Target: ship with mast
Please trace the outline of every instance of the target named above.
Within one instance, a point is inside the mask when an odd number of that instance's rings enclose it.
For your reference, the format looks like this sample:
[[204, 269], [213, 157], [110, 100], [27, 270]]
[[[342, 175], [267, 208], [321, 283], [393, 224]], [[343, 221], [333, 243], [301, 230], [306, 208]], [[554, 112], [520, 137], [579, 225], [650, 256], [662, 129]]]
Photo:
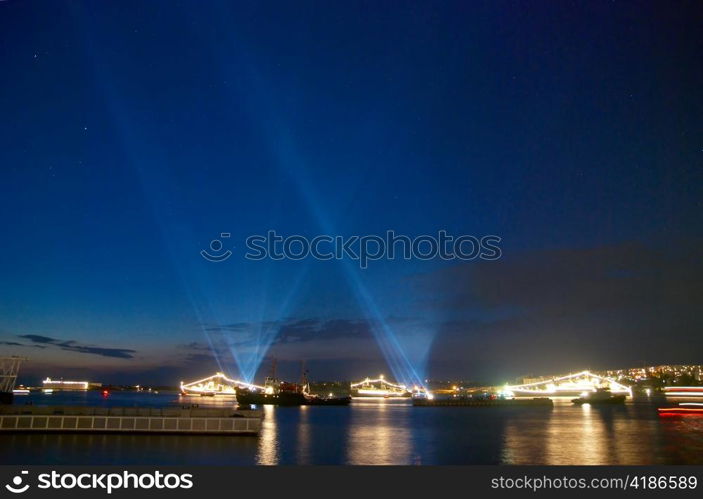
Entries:
[[377, 379], [372, 379], [368, 377], [359, 382], [350, 384], [351, 393], [353, 397], [381, 397], [385, 398], [398, 397], [409, 397], [413, 394], [405, 385], [393, 383], [385, 379], [384, 375], [380, 375]]
[[325, 396], [311, 393], [304, 362], [301, 365], [301, 378], [299, 383], [292, 383], [280, 380], [276, 376], [276, 363], [275, 358], [272, 363], [271, 374], [266, 378], [263, 388], [252, 385], [237, 391], [237, 402], [241, 405], [273, 405], [290, 406], [313, 405], [348, 405], [351, 401], [351, 396], [339, 397], [332, 394]]

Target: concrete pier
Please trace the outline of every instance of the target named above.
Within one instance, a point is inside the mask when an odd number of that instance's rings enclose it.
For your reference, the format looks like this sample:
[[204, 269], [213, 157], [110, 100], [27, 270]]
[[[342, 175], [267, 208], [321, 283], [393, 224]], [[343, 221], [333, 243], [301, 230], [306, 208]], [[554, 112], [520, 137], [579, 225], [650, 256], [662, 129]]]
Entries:
[[230, 435], [256, 435], [260, 431], [263, 412], [255, 410], [235, 410], [227, 408], [159, 408], [60, 406], [33, 406], [9, 405], [0, 407], [0, 432], [75, 432], [205, 434]]
[[423, 399], [413, 399], [413, 406], [424, 407], [443, 407], [447, 406], [464, 407], [553, 407], [553, 401], [548, 398], [503, 399], [485, 400], [481, 400], [465, 398], [447, 398], [445, 399], [435, 399], [431, 400]]

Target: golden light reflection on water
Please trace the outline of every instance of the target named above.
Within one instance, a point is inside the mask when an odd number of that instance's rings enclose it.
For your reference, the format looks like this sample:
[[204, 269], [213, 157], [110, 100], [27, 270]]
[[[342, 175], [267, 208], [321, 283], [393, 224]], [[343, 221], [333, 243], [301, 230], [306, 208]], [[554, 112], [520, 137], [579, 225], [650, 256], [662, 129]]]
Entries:
[[657, 447], [656, 440], [658, 421], [647, 418], [637, 418], [637, 409], [632, 406], [592, 407], [586, 404], [580, 407], [574, 407], [567, 401], [556, 401], [554, 409], [547, 414], [508, 419], [505, 428], [502, 461], [506, 464], [588, 465], [620, 464], [625, 465], [652, 463]]
[[278, 429], [274, 412], [276, 407], [270, 405], [263, 405], [264, 417], [262, 421], [262, 428], [259, 437], [259, 443], [256, 460], [259, 465], [275, 465], [279, 463], [280, 459], [280, 453], [278, 433]]
[[414, 464], [413, 448], [410, 428], [405, 421], [407, 413], [403, 407], [397, 407], [383, 399], [373, 403], [354, 407], [355, 412], [347, 436], [347, 463], [353, 465]]
[[[581, 429], [577, 434], [581, 437], [576, 439], [571, 443], [562, 439], [558, 426], [554, 425], [550, 426], [547, 439], [548, 451], [548, 461], [569, 459], [570, 456], [565, 456], [563, 450], [573, 448], [574, 455], [579, 455], [583, 464], [597, 464], [606, 452], [606, 438], [608, 438], [607, 432], [603, 424], [598, 418], [598, 409], [593, 409], [589, 404], [585, 404], [579, 407], [573, 407], [572, 410], [581, 411]], [[574, 425], [578, 425], [578, 420]]]
[[302, 465], [313, 464], [311, 461], [311, 437], [310, 412], [311, 408], [308, 406], [302, 406], [299, 408], [300, 412], [300, 418], [297, 427], [297, 442], [296, 449], [297, 463]]

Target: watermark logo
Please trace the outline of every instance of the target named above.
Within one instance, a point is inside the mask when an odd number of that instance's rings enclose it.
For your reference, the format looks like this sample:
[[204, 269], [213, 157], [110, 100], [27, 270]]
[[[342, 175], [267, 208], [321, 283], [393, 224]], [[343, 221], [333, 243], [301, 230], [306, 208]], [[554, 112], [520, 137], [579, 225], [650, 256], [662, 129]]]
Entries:
[[[76, 489], [101, 491], [109, 495], [120, 489], [190, 489], [194, 486], [192, 473], [164, 473], [157, 471], [145, 473], [134, 473], [127, 471], [116, 473], [60, 473], [53, 470], [49, 473], [41, 473], [37, 475], [36, 488], [42, 490], [50, 489], [54, 490], [61, 489], [71, 490]], [[14, 476], [10, 484], [5, 485], [6, 490], [14, 494], [22, 494], [30, 488], [30, 483], [23, 484], [24, 475], [28, 475], [28, 471], [23, 470], [20, 475]]]
[[[469, 261], [474, 260], [498, 260], [503, 254], [500, 245], [502, 239], [495, 235], [474, 236], [468, 235], [453, 236], [442, 229], [434, 235], [427, 234], [411, 237], [389, 230], [382, 236], [373, 234], [345, 236], [322, 234], [312, 237], [308, 237], [296, 234], [287, 236], [280, 235], [274, 230], [270, 230], [265, 234], [257, 234], [247, 237], [246, 242], [247, 253], [243, 256], [248, 260], [303, 260], [307, 258], [318, 260], [351, 260], [357, 262], [360, 268], [366, 269], [371, 262], [381, 260], [432, 260], [436, 259]], [[223, 251], [223, 242], [215, 238], [210, 244], [211, 253], [205, 249], [200, 252], [203, 258], [211, 262], [223, 262], [233, 254], [230, 250]], [[221, 232], [220, 238], [229, 240], [230, 232]]]
[[23, 483], [23, 475], [27, 475], [29, 471], [22, 470], [20, 474], [15, 476], [12, 480], [12, 484], [6, 484], [5, 488], [12, 493], [19, 494], [26, 492], [30, 486], [29, 484], [22, 485]]
[[138, 474], [125, 471], [121, 473], [84, 473], [80, 474], [66, 473], [60, 473], [53, 471], [49, 474], [42, 474], [38, 476], [39, 482], [38, 489], [103, 489], [108, 495], [118, 489], [189, 489], [193, 487], [192, 473], [181, 474], [171, 473], [165, 474], [159, 471]]
[[500, 247], [501, 237], [494, 235], [475, 236], [469, 235], [452, 236], [442, 229], [435, 235], [423, 235], [412, 237], [387, 230], [384, 236], [370, 235], [335, 236], [323, 234], [310, 238], [299, 235], [282, 236], [271, 230], [264, 235], [251, 235], [246, 240], [247, 252], [245, 258], [251, 260], [262, 260], [266, 259], [279, 260], [302, 260], [310, 257], [319, 260], [338, 260], [347, 259], [357, 262], [361, 269], [367, 269], [371, 261], [400, 259], [425, 261], [436, 259], [469, 261], [478, 259], [485, 260], [497, 260], [503, 255]]
[[[300, 235], [281, 236], [274, 230], [270, 230], [265, 234], [258, 234], [247, 237], [245, 242], [247, 250], [244, 256], [247, 260], [258, 261], [267, 259], [274, 260], [302, 260], [309, 258], [320, 260], [351, 260], [357, 262], [361, 269], [367, 269], [371, 262], [381, 260], [394, 260], [398, 259], [427, 261], [433, 259], [470, 261], [475, 260], [496, 260], [502, 257], [501, 237], [494, 235], [475, 236], [471, 235], [452, 236], [445, 230], [440, 230], [434, 235], [428, 234], [412, 237], [389, 230], [383, 235], [356, 235], [346, 236], [322, 234], [311, 237]], [[229, 250], [223, 251], [223, 243], [218, 238], [210, 242], [211, 253], [204, 249], [200, 253], [204, 259], [213, 262], [221, 262], [227, 260], [233, 253]], [[219, 238], [229, 239], [231, 234], [223, 231]]]
[[[220, 239], [215, 239], [210, 242], [209, 248], [212, 253], [208, 252], [208, 250], [201, 250], [200, 253], [203, 258], [211, 262], [222, 262], [228, 259], [232, 255], [232, 251], [228, 249], [223, 251], [224, 245]], [[226, 231], [219, 234], [221, 239], [229, 239], [232, 235]]]

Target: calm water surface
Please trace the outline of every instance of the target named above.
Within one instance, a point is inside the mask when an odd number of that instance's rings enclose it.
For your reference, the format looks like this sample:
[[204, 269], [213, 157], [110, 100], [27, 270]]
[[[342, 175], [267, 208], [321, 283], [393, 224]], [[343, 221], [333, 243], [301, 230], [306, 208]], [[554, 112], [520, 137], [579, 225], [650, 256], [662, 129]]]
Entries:
[[[660, 401], [639, 400], [620, 407], [574, 407], [568, 401], [556, 401], [554, 408], [413, 408], [407, 400], [353, 400], [351, 407], [280, 407], [266, 406], [262, 432], [258, 437], [218, 436], [74, 434], [0, 434], [0, 464], [11, 464], [385, 464], [703, 464], [703, 418], [659, 418], [655, 410]], [[99, 392], [77, 393], [64, 392], [50, 395], [36, 394], [16, 398], [16, 404], [54, 405], [163, 406], [196, 403], [200, 405], [231, 405], [233, 399], [183, 398], [174, 393], [149, 394], [132, 392], [115, 392], [105, 399]]]

